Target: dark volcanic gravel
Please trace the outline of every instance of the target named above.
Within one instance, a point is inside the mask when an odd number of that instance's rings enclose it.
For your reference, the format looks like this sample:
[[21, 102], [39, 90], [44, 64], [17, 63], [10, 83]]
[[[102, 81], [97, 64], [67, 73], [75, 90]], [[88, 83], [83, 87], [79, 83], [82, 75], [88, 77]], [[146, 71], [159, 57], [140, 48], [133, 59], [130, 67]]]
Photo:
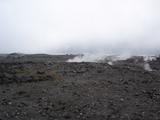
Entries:
[[[158, 71], [154, 71], [150, 72], [146, 71], [142, 68], [137, 66], [132, 66], [125, 64], [119, 64], [111, 66], [106, 63], [85, 63], [47, 62], [11, 62], [7, 63], [0, 63], [0, 120], [160, 120], [160, 75]], [[155, 65], [158, 65], [157, 61]]]

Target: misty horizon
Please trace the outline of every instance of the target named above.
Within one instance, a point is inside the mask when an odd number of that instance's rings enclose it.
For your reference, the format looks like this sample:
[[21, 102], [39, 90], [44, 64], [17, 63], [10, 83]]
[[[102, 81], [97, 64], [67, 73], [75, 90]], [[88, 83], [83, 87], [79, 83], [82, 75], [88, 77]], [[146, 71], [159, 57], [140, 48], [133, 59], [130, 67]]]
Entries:
[[160, 2], [157, 0], [124, 0], [120, 1], [116, 0], [83, 0], [79, 1], [75, 0], [67, 0], [69, 1], [61, 0], [57, 1], [47, 0], [46, 1], [40, 0], [6, 0], [1, 0], [0, 4], [0, 53], [31, 53], [62, 54], [97, 54], [101, 53], [110, 54], [122, 54], [145, 55], [155, 55], [160, 54], [160, 7], [159, 9]]

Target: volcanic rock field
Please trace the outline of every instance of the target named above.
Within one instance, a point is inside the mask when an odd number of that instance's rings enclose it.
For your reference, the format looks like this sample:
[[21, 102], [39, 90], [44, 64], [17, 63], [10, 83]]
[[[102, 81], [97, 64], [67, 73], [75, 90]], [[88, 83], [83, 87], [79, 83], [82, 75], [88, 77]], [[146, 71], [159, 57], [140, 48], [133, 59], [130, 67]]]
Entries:
[[112, 65], [105, 61], [97, 62], [66, 62], [70, 59], [74, 59], [75, 55], [48, 55], [42, 54], [32, 55], [16, 54], [0, 55], [0, 120], [160, 120], [160, 58], [158, 57], [153, 60], [147, 61], [148, 66], [149, 64], [151, 70], [144, 69], [144, 65], [147, 63], [141, 57], [135, 57], [125, 60], [114, 61], [113, 65]]

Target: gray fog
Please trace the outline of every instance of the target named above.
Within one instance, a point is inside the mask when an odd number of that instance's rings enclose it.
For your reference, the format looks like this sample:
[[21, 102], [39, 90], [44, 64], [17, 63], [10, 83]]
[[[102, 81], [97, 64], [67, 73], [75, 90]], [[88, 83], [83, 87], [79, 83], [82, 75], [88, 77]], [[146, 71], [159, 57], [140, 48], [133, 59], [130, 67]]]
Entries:
[[160, 54], [160, 0], [0, 0], [0, 53], [9, 53], [13, 52], [28, 53], [47, 53], [51, 54], [68, 53], [89, 53], [128, 54]]

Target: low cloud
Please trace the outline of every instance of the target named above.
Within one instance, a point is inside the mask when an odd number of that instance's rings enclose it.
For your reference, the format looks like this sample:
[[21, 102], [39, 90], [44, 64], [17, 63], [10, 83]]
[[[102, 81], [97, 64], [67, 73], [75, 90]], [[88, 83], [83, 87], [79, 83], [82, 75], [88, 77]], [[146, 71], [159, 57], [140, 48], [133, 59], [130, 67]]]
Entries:
[[42, 1], [44, 0], [0, 0], [0, 52], [3, 53], [19, 52], [22, 53], [40, 53], [59, 54], [57, 53], [66, 54], [94, 54], [98, 55], [109, 54], [125, 54], [140, 55], [147, 54], [147, 55], [160, 53], [160, 33], [159, 35], [160, 27], [160, 4], [159, 0], [121, 0], [123, 1], [115, 0], [60, 0], [56, 1], [50, 0]]

